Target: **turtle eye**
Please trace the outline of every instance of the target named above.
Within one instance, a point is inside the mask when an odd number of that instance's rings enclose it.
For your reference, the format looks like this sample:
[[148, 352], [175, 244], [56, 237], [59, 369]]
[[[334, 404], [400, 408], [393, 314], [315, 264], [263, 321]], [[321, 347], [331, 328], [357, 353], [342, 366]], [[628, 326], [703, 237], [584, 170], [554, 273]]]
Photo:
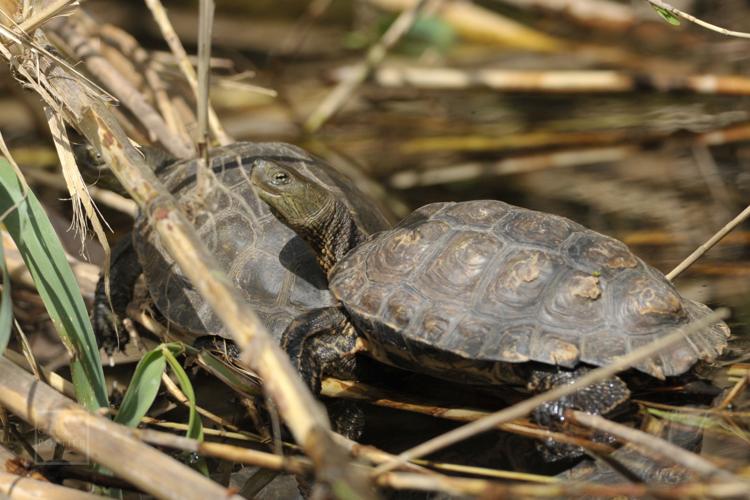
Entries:
[[287, 185], [290, 181], [290, 176], [286, 172], [282, 171], [276, 171], [271, 174], [271, 183], [277, 186]]

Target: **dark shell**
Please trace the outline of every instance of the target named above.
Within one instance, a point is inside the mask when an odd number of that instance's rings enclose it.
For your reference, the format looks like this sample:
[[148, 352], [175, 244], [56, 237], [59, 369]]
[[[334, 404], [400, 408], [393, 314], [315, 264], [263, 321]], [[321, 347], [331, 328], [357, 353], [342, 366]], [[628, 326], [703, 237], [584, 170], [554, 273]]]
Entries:
[[[156, 172], [193, 222], [199, 235], [253, 308], [275, 336], [279, 337], [291, 320], [309, 309], [331, 305], [333, 301], [327, 287], [326, 278], [306, 243], [271, 214], [266, 204], [257, 198], [248, 180], [255, 161], [260, 159], [291, 165], [305, 175], [338, 193], [367, 231], [378, 231], [389, 226], [378, 207], [365, 195], [352, 187], [352, 183], [325, 164], [297, 147], [280, 143], [237, 143], [211, 151], [211, 162], [216, 181], [202, 201], [195, 197], [197, 161], [178, 162]], [[219, 319], [185, 277], [165, 250], [143, 216], [138, 218], [135, 225], [134, 241], [151, 296], [160, 312], [170, 321], [198, 335], [213, 334], [227, 336]]]
[[[417, 362], [424, 369], [439, 372], [447, 368], [435, 360], [442, 357], [455, 367], [459, 360], [471, 360], [487, 369], [498, 362], [513, 363], [533, 361], [572, 368], [581, 362], [598, 366], [710, 313], [706, 306], [681, 297], [666, 278], [634, 255], [623, 243], [592, 231], [565, 218], [515, 207], [498, 201], [475, 201], [471, 202], [430, 204], [417, 210], [394, 229], [376, 235], [346, 256], [332, 271], [330, 287], [373, 347], [374, 354], [404, 367]], [[636, 367], [658, 378], [684, 373], [699, 359], [713, 359], [724, 349], [729, 331], [724, 323], [719, 323], [687, 339], [669, 351]]]

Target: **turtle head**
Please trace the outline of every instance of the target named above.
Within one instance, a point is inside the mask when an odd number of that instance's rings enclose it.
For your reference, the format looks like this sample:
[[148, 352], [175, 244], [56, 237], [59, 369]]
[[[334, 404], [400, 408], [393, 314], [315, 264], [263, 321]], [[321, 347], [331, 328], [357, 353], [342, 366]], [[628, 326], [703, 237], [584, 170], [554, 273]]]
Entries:
[[269, 161], [261, 161], [255, 165], [251, 177], [251, 181], [259, 197], [268, 204], [274, 213], [286, 224], [299, 233], [308, 228], [312, 229], [320, 223], [317, 219], [326, 217], [331, 215], [325, 213], [327, 208], [335, 202], [334, 194], [313, 180], [307, 178], [292, 168]]
[[251, 182], [258, 196], [268, 204], [274, 214], [308, 243], [316, 253], [318, 262], [327, 273], [340, 258], [364, 239], [364, 233], [358, 226], [345, 204], [339, 200], [337, 194], [313, 179], [308, 178], [292, 167], [264, 160], [255, 164], [251, 176]]

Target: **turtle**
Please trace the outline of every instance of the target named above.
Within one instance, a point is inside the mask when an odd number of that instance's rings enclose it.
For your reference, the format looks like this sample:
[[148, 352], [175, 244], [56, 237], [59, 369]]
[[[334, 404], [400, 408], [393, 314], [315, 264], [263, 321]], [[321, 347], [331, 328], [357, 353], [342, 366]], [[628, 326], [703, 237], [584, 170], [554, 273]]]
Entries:
[[[199, 164], [197, 160], [176, 161], [163, 154], [154, 154], [147, 150], [146, 160], [152, 162], [156, 174], [174, 196], [193, 224], [198, 234], [275, 338], [280, 339], [281, 334], [292, 319], [309, 309], [328, 306], [334, 303], [324, 275], [308, 245], [290, 229], [275, 218], [251, 188], [249, 181], [253, 168], [258, 162], [271, 161], [301, 173], [338, 197], [356, 217], [366, 233], [389, 227], [388, 219], [373, 200], [356, 188], [349, 180], [319, 159], [291, 144], [239, 142], [211, 150], [211, 169], [214, 175], [211, 186], [202, 200], [196, 198], [196, 170]], [[218, 340], [230, 337], [219, 319], [165, 250], [143, 214], [136, 219], [132, 233], [120, 241], [113, 249], [111, 271], [111, 309], [104, 292], [103, 280], [99, 281], [92, 320], [101, 344], [110, 353], [126, 344], [128, 339], [123, 330], [113, 327], [124, 316], [139, 274], [144, 276], [148, 291], [158, 311], [167, 321], [200, 338]], [[233, 344], [229, 343], [229, 354], [236, 354]]]
[[[592, 367], [606, 365], [610, 361], [710, 313], [709, 307], [681, 296], [665, 276], [632, 253], [625, 244], [560, 216], [526, 209], [495, 200], [432, 203], [417, 209], [393, 228], [369, 236], [334, 194], [301, 174], [271, 160], [255, 167], [250, 182], [277, 217], [303, 237], [315, 252], [337, 304], [305, 312], [292, 322], [282, 335], [282, 345], [312, 389], [318, 392], [322, 377], [351, 374], [359, 352], [391, 366], [448, 380], [495, 386], [516, 385], [530, 391], [542, 391], [574, 380]], [[635, 369], [659, 380], [687, 373], [698, 361], [713, 361], [724, 351], [730, 331], [725, 323], [718, 322], [684, 339], [669, 351], [635, 365]], [[538, 407], [534, 417], [541, 423], [563, 422], [567, 407], [605, 415], [627, 401], [630, 389], [622, 379], [615, 377], [587, 387], [569, 397]]]

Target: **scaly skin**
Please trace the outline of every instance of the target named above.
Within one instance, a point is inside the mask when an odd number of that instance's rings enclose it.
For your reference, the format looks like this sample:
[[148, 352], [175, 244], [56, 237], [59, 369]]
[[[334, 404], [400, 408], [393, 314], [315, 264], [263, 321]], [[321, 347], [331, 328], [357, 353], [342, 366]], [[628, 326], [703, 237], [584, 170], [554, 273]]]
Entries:
[[328, 273], [341, 258], [366, 239], [366, 232], [359, 227], [344, 203], [337, 200], [332, 193], [292, 170], [270, 162], [258, 164], [254, 169], [251, 178], [259, 197], [267, 203], [275, 215], [297, 233], [312, 247], [323, 270]]

